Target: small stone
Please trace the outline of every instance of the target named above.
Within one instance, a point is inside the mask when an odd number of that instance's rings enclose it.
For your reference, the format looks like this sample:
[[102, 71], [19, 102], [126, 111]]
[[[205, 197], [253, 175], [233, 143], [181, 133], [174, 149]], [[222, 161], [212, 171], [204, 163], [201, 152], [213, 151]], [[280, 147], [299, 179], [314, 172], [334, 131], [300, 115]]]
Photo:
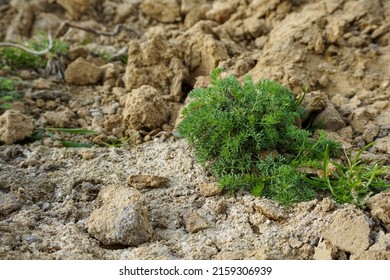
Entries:
[[298, 238], [290, 237], [288, 243], [289, 241], [290, 246], [293, 248], [298, 248], [302, 247], [303, 243], [303, 242], [297, 239]]
[[373, 104], [373, 106], [374, 108], [383, 110], [384, 109], [388, 106], [390, 102], [387, 100], [378, 100], [380, 101], [375, 101]]
[[362, 135], [362, 136], [366, 143], [370, 143], [374, 141], [375, 137], [378, 135], [379, 131], [379, 127], [378, 123], [374, 121], [370, 121], [366, 126], [366, 127]]
[[95, 152], [88, 150], [81, 150], [81, 152], [80, 150], [78, 154], [83, 158], [83, 159], [88, 160], [95, 158], [96, 155]]
[[319, 205], [320, 205], [322, 211], [327, 212], [332, 210], [336, 207], [336, 203], [331, 199], [329, 197], [325, 197], [320, 203]]
[[179, 2], [175, 0], [143, 0], [141, 6], [142, 11], [147, 15], [161, 22], [166, 23], [173, 23], [181, 20], [180, 7]]
[[390, 154], [390, 136], [385, 136], [387, 137], [382, 137], [375, 140], [375, 144], [373, 146], [373, 150], [376, 151], [386, 154]]
[[332, 245], [337, 247], [345, 251], [349, 252], [353, 254], [362, 252], [368, 248], [370, 244], [370, 224], [368, 219], [362, 212], [352, 209], [340, 209], [334, 213], [334, 219], [327, 230], [323, 233], [323, 237], [327, 239]]
[[82, 14], [83, 14], [88, 10], [91, 5], [93, 5], [93, 1], [89, 0], [56, 0], [58, 4], [62, 6], [68, 13], [70, 17], [74, 20], [78, 20]]
[[217, 186], [216, 183], [201, 183], [199, 186], [200, 193], [204, 196], [207, 197], [213, 196], [221, 194], [222, 190], [222, 189]]
[[85, 58], [83, 59], [87, 58], [89, 52], [85, 47], [79, 46], [75, 46], [77, 47], [71, 47], [68, 54], [70, 60], [73, 61], [79, 58], [80, 57]]
[[11, 213], [21, 208], [22, 206], [20, 201], [16, 194], [12, 192], [8, 193], [4, 193], [0, 191], [0, 217], [2, 217], [6, 216]]
[[43, 114], [43, 118], [46, 120], [47, 124], [53, 127], [60, 128], [71, 127], [72, 123], [75, 119], [77, 115], [68, 108], [65, 108], [65, 110], [57, 112], [58, 111], [48, 111]]
[[102, 206], [92, 212], [88, 219], [86, 226], [89, 233], [97, 239], [102, 245], [115, 245], [136, 246], [149, 240], [152, 236], [153, 229], [148, 219], [148, 213], [144, 198], [138, 190], [121, 187], [113, 187], [109, 186], [102, 189], [99, 193], [98, 200], [102, 200]]
[[346, 126], [341, 116], [332, 103], [328, 102], [327, 103], [325, 109], [318, 114], [314, 119], [312, 125], [315, 126], [321, 126], [323, 129], [331, 131], [336, 131]]
[[329, 80], [325, 74], [323, 75], [322, 75], [318, 81], [321, 86], [325, 88], [326, 87], [329, 85]]
[[32, 79], [33, 75], [32, 75], [31, 71], [27, 70], [22, 70], [19, 72], [19, 76], [24, 80], [28, 80]]
[[304, 97], [303, 102], [302, 100], [302, 105], [305, 109], [307, 113], [308, 116], [312, 113], [316, 113], [320, 112], [325, 109], [327, 103], [327, 99], [328, 99], [325, 93], [321, 91], [312, 91], [314, 92], [307, 93]]
[[137, 189], [152, 188], [158, 188], [165, 187], [168, 183], [169, 181], [170, 180], [164, 177], [151, 175], [130, 175], [127, 180], [128, 184], [132, 186]]
[[235, 251], [222, 251], [217, 254], [217, 255], [213, 256], [213, 259], [218, 260], [267, 260], [268, 258], [266, 254], [263, 250], [237, 250]]
[[352, 255], [350, 259], [353, 260], [390, 260], [390, 251], [366, 251], [364, 252]]
[[218, 202], [217, 202], [214, 207], [214, 211], [218, 214], [222, 214], [226, 211], [227, 207], [227, 203], [223, 200]]
[[97, 84], [101, 79], [103, 75], [104, 70], [80, 57], [76, 60], [71, 63], [67, 68], [65, 72], [65, 81], [70, 84], [80, 85], [84, 85]]
[[337, 253], [337, 248], [333, 247], [329, 241], [320, 241], [316, 248], [315, 246], [315, 251], [313, 257], [314, 260], [333, 260], [335, 256]]
[[24, 139], [32, 134], [34, 129], [34, 120], [31, 118], [23, 114], [18, 111], [10, 110], [6, 110], [0, 117], [0, 142], [7, 144], [12, 144], [16, 142]]
[[255, 46], [259, 49], [263, 49], [264, 47], [268, 41], [268, 37], [266, 36], [262, 36], [255, 39]]
[[371, 37], [372, 39], [376, 39], [385, 33], [389, 31], [390, 31], [390, 30], [389, 26], [385, 25], [381, 25], [381, 26], [377, 28], [377, 29], [372, 32]]
[[40, 90], [41, 89], [49, 89], [51, 88], [51, 84], [48, 80], [41, 78], [38, 79], [33, 82], [33, 88], [36, 89]]
[[269, 200], [260, 200], [255, 202], [255, 210], [269, 219], [275, 221], [281, 221], [285, 219], [285, 212], [283, 208], [278, 205], [274, 202]]
[[156, 89], [150, 86], [144, 85], [139, 88], [132, 91], [128, 95], [123, 113], [123, 126], [127, 128], [138, 130], [147, 128], [152, 129], [160, 128], [164, 124], [168, 123], [170, 114], [165, 102]]
[[382, 83], [381, 81], [380, 88], [384, 90], [385, 89], [390, 85], [390, 80], [384, 80]]
[[194, 211], [185, 218], [186, 230], [190, 233], [196, 233], [200, 231], [208, 228], [208, 225], [205, 219], [200, 216], [199, 215], [196, 211]]

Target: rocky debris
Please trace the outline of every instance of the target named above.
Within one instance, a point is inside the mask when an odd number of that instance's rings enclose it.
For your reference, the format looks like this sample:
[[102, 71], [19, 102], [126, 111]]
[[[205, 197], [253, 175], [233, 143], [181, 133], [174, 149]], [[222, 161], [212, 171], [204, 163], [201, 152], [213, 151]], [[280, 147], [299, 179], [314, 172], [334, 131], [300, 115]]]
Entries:
[[0, 191], [0, 217], [4, 218], [5, 217], [9, 215], [11, 213], [18, 210], [22, 207], [22, 202], [20, 198], [14, 193], [13, 192], [5, 193], [4, 193]]
[[156, 89], [148, 85], [144, 85], [137, 89], [132, 90], [127, 97], [125, 107], [123, 110], [123, 126], [127, 129], [133, 129], [137, 130], [146, 129], [152, 130], [160, 127], [169, 122], [170, 114], [165, 101]]
[[279, 222], [285, 219], [286, 217], [285, 213], [285, 209], [276, 202], [266, 199], [260, 199], [262, 200], [255, 201], [255, 211], [259, 213], [271, 220]]
[[123, 187], [107, 186], [100, 191], [98, 198], [102, 203], [101, 207], [93, 211], [89, 217], [86, 225], [88, 232], [98, 240], [101, 244], [106, 246], [113, 245], [136, 246], [151, 239], [153, 231], [148, 219], [148, 212], [142, 194], [136, 190]]
[[375, 121], [370, 121], [366, 126], [366, 127], [362, 135], [362, 137], [366, 143], [370, 143], [374, 141], [374, 140], [378, 134], [380, 129], [378, 123]]
[[183, 60], [185, 65], [189, 68], [190, 76], [189, 81], [192, 87], [195, 83], [197, 77], [202, 76], [209, 76], [211, 72], [220, 62], [229, 58], [227, 43], [226, 43], [219, 39], [217, 34], [213, 31], [213, 27], [215, 27], [215, 23], [210, 21], [202, 21], [194, 25], [194, 26], [181, 36], [177, 38], [178, 44], [184, 46], [183, 50], [184, 54]]
[[100, 68], [94, 64], [87, 61], [81, 57], [80, 57], [74, 61], [69, 65], [65, 71], [65, 81], [70, 84], [79, 85], [84, 85], [97, 84], [101, 80], [104, 70]]
[[130, 175], [127, 180], [128, 184], [133, 187], [137, 189], [154, 188], [160, 188], [164, 187], [168, 184], [169, 180], [169, 179], [165, 178], [165, 177], [149, 175]]
[[302, 101], [302, 105], [305, 109], [308, 117], [314, 113], [318, 113], [321, 112], [325, 108], [328, 101], [328, 97], [327, 96], [324, 92], [320, 91], [314, 91], [306, 94], [305, 95]]
[[[108, 31], [117, 23], [122, 23], [142, 33], [141, 39], [130, 38], [124, 30], [112, 37], [96, 36], [71, 28], [61, 40], [71, 43], [70, 62], [81, 57], [100, 68], [102, 77], [90, 87], [80, 87], [51, 80], [50, 86], [27, 80], [38, 78], [41, 73], [35, 70], [22, 70], [15, 74], [24, 81], [17, 87], [24, 98], [12, 106], [37, 118], [37, 126], [76, 126], [97, 129], [102, 133], [92, 141], [104, 145], [111, 137], [120, 144], [128, 138], [132, 140], [126, 148], [109, 149], [94, 146], [89, 153], [54, 147], [50, 138], [30, 144], [16, 145], [0, 145], [0, 212], [9, 216], [0, 219], [0, 259], [9, 259], [331, 259], [386, 259], [390, 247], [385, 205], [372, 203], [365, 215], [349, 206], [335, 204], [331, 199], [315, 200], [298, 204], [286, 209], [276, 204], [257, 207], [257, 202], [262, 200], [240, 192], [235, 196], [211, 195], [202, 184], [210, 181], [209, 175], [197, 164], [191, 148], [184, 139], [157, 137], [160, 133], [170, 135], [178, 108], [191, 100], [185, 97], [192, 88], [209, 86], [209, 72], [217, 66], [224, 68], [223, 75], [234, 74], [240, 79], [249, 73], [256, 82], [261, 78], [270, 78], [282, 83], [299, 95], [303, 89], [307, 90], [313, 117], [325, 109], [330, 102], [340, 114], [333, 118], [334, 109], [323, 116], [331, 121], [327, 126], [337, 131], [328, 132], [329, 137], [340, 135], [346, 147], [362, 147], [371, 140], [375, 140], [369, 159], [385, 158], [387, 164], [390, 151], [389, 79], [386, 75], [390, 64], [389, 47], [390, 35], [386, 19], [390, 5], [389, 1], [350, 0], [280, 1], [197, 0], [165, 1], [82, 1], [79, 11], [68, 7], [68, 16], [56, 1], [38, 0], [9, 1], [11, 8], [0, 9], [0, 22], [7, 30], [0, 29], [0, 37], [12, 41], [25, 40], [40, 29], [55, 31], [58, 22], [70, 18], [83, 18], [81, 24], [97, 30]], [[154, 237], [137, 246], [109, 244], [105, 246], [86, 231], [87, 217], [98, 207], [106, 207], [96, 199], [102, 185], [123, 188], [129, 174], [153, 174], [170, 179], [168, 188], [154, 188], [142, 191], [146, 201]], [[127, 69], [119, 61], [108, 64], [92, 54], [102, 50], [109, 55], [118, 54], [129, 45]], [[192, 233], [186, 230], [188, 214], [196, 212], [194, 220], [200, 220], [207, 229]], [[137, 91], [147, 85], [158, 102], [145, 101]], [[135, 92], [137, 96], [137, 106], [130, 105], [130, 95]], [[0, 76], [12, 76], [15, 72], [2, 68]], [[170, 2], [172, 9], [161, 6], [163, 13], [152, 8]], [[130, 116], [135, 116], [137, 130], [129, 125]], [[351, 214], [336, 218], [341, 209]], [[97, 217], [94, 226], [101, 228]], [[73, 49], [82, 42], [83, 48]], [[64, 111], [67, 105], [71, 113]]]
[[180, 8], [179, 1], [175, 0], [146, 0], [142, 1], [141, 8], [144, 13], [156, 20], [165, 23], [172, 23], [176, 22], [181, 21], [181, 14]]
[[329, 102], [328, 101], [324, 109], [324, 110], [317, 114], [317, 115], [314, 119], [312, 124], [315, 128], [317, 126], [329, 131], [337, 131], [345, 127], [346, 125], [341, 116], [335, 108], [333, 104]]
[[331, 260], [336, 259], [336, 255], [338, 250], [328, 241], [322, 241], [318, 243], [318, 244], [315, 248], [315, 253], [314, 251], [313, 259], [318, 260]]
[[199, 190], [201, 194], [205, 197], [209, 197], [218, 195], [222, 193], [222, 189], [218, 187], [216, 183], [215, 182], [213, 183], [201, 183], [199, 186]]
[[267, 260], [268, 258], [266, 254], [261, 250], [243, 250], [239, 251], [226, 251], [220, 252], [212, 258], [215, 260]]
[[376, 234], [375, 239], [375, 244], [372, 245], [369, 249], [369, 251], [390, 251], [390, 233], [385, 233], [381, 230]]
[[96, 0], [56, 0], [56, 2], [64, 8], [67, 12], [69, 16], [72, 20], [78, 20], [91, 6], [95, 4]]
[[375, 150], [379, 152], [381, 152], [385, 154], [390, 154], [390, 136], [384, 136], [386, 137], [382, 137], [375, 140], [375, 144], [373, 146], [373, 150]]
[[334, 214], [334, 220], [327, 229], [323, 233], [323, 237], [327, 240], [334, 246], [342, 250], [355, 254], [360, 253], [366, 250], [370, 245], [370, 240], [371, 226], [372, 222], [360, 211], [353, 209], [353, 207], [337, 210]]
[[52, 85], [52, 84], [49, 80], [41, 78], [34, 80], [33, 85], [32, 85], [34, 89], [41, 90], [50, 89]]
[[170, 95], [179, 102], [183, 94], [182, 89], [182, 85], [188, 78], [188, 71], [181, 61], [179, 53], [175, 44], [170, 41], [162, 34], [157, 30], [148, 41], [143, 42], [136, 40], [130, 40], [128, 48], [128, 61], [125, 75], [123, 79], [127, 90], [131, 91], [144, 85], [148, 85], [155, 88], [161, 95]]
[[196, 211], [193, 211], [185, 217], [186, 231], [193, 234], [205, 229], [207, 229], [209, 226], [206, 220], [199, 215]]
[[76, 114], [68, 108], [67, 107], [63, 109], [65, 110], [59, 111], [48, 111], [43, 114], [43, 117], [47, 125], [52, 127], [59, 128], [65, 128], [72, 127], [72, 125], [76, 118]]
[[390, 260], [390, 251], [367, 251], [360, 253], [351, 256], [351, 260]]
[[0, 142], [7, 144], [12, 144], [24, 139], [32, 135], [34, 128], [34, 120], [30, 117], [25, 115], [18, 111], [10, 110], [6, 110], [0, 117]]
[[367, 204], [373, 217], [379, 219], [380, 222], [386, 227], [387, 231], [390, 231], [390, 193], [379, 193], [370, 198], [367, 202]]

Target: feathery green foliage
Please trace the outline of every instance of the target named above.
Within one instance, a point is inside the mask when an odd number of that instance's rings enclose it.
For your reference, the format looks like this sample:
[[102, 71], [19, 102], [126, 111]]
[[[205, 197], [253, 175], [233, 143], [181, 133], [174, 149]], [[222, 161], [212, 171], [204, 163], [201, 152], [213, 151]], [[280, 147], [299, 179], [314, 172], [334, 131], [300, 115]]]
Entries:
[[297, 120], [303, 117], [305, 113], [299, 102], [289, 90], [277, 83], [270, 80], [264, 80], [255, 84], [249, 76], [245, 78], [242, 85], [235, 77], [231, 76], [223, 79], [218, 79], [222, 69], [215, 69], [211, 75], [212, 83], [210, 87], [194, 89], [189, 96], [194, 99], [183, 112], [184, 119], [178, 126], [179, 133], [189, 141], [195, 148], [195, 157], [218, 179], [220, 187], [233, 193], [240, 189], [245, 189], [258, 196], [263, 195], [280, 201], [287, 205], [296, 202], [312, 198], [315, 194], [313, 188], [302, 178], [306, 175], [297, 171], [297, 167], [319, 165], [324, 151], [328, 145], [331, 155], [336, 155], [340, 150], [340, 144], [327, 139], [324, 131], [319, 131], [315, 135], [296, 126]]
[[[314, 198], [317, 191], [329, 191], [338, 203], [353, 203], [362, 208], [369, 196], [389, 188], [388, 177], [390, 172], [378, 163], [370, 164], [361, 160], [361, 154], [373, 144], [368, 145], [353, 157], [345, 153], [346, 158], [342, 164], [329, 159], [340, 155], [341, 143], [327, 139], [324, 131], [318, 130], [312, 132], [297, 127], [296, 122], [305, 115], [305, 111], [300, 105], [302, 98], [294, 98], [293, 93], [276, 82], [265, 80], [255, 84], [250, 77], [246, 77], [241, 85], [233, 75], [220, 80], [221, 69], [215, 69], [211, 75], [211, 87], [194, 89], [189, 95], [193, 100], [183, 112], [184, 120], [178, 125], [178, 135], [185, 137], [194, 147], [196, 159], [217, 178], [220, 187], [232, 193], [242, 189], [249, 191], [256, 196], [265, 196], [279, 201], [288, 206], [293, 203]], [[318, 171], [313, 174], [305, 171], [312, 169]], [[330, 162], [334, 167], [331, 171]]]

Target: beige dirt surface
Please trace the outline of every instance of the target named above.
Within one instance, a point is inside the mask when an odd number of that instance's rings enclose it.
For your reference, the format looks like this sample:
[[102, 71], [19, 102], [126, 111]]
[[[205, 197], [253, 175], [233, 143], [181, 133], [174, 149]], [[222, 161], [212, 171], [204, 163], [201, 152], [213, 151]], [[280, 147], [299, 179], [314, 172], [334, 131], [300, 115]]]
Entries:
[[[363, 156], [369, 159], [380, 160], [387, 166], [390, 161], [390, 1], [384, 0], [214, 0], [91, 0], [87, 1], [73, 0], [0, 0], [0, 41], [23, 42], [43, 32], [55, 33], [63, 21], [68, 20], [97, 31], [112, 31], [119, 23], [135, 32], [121, 31], [114, 36], [98, 35], [72, 27], [59, 39], [70, 45], [69, 55], [56, 57], [49, 69], [0, 69], [0, 76], [18, 81], [17, 90], [23, 96], [8, 110], [0, 109], [0, 259], [236, 259], [318, 259], [390, 259], [390, 193], [381, 193], [370, 198], [364, 210], [352, 205], [338, 205], [326, 193], [311, 201], [302, 202], [287, 208], [274, 201], [240, 192], [233, 196], [220, 191], [214, 179], [197, 162], [192, 148], [185, 139], [175, 137], [174, 129], [180, 119], [180, 110], [189, 102], [187, 95], [193, 88], [209, 86], [209, 73], [216, 67], [223, 67], [223, 75], [233, 74], [241, 79], [248, 74], [256, 81], [267, 78], [280, 82], [298, 95], [305, 89], [307, 94], [303, 103], [313, 117], [313, 124], [321, 124], [332, 138], [341, 141], [346, 148], [358, 149], [373, 141], [375, 145]], [[35, 142], [28, 138], [33, 130], [51, 128], [83, 128], [93, 130], [99, 134], [79, 135], [54, 132], [54, 140], [47, 135]], [[93, 144], [93, 148], [65, 148], [60, 141], [71, 141]]]

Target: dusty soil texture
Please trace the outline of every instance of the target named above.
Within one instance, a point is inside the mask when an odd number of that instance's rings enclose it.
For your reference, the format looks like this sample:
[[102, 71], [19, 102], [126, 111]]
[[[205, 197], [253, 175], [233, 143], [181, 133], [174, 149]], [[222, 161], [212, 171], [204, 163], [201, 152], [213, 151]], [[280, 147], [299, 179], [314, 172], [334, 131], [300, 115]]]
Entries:
[[[313, 123], [322, 124], [330, 136], [343, 142], [346, 148], [358, 149], [375, 140], [375, 145], [364, 156], [389, 164], [390, 144], [390, 1], [384, 0], [238, 0], [218, 1], [196, 0], [117, 0], [113, 1], [43, 0], [2, 0], [0, 4], [0, 41], [24, 41], [42, 31], [55, 31], [64, 20], [71, 20], [95, 30], [110, 31], [119, 23], [131, 28], [136, 32], [121, 31], [115, 36], [102, 36], [71, 28], [60, 40], [71, 44], [68, 57], [59, 57], [55, 69], [48, 73], [42, 69], [0, 70], [1, 76], [18, 80], [22, 100], [13, 103], [11, 110], [0, 113], [0, 259], [390, 259], [390, 193], [380, 193], [371, 198], [365, 210], [351, 205], [338, 205], [327, 196], [286, 208], [275, 202], [243, 193], [231, 196], [220, 192], [213, 179], [195, 161], [192, 149], [184, 139], [175, 138], [172, 134], [189, 91], [194, 88], [208, 86], [210, 71], [218, 66], [223, 67], [224, 75], [233, 74], [240, 78], [249, 73], [254, 79], [271, 78], [290, 88], [298, 95], [303, 87], [308, 91], [305, 107], [314, 113]], [[99, 135], [72, 135], [55, 132], [55, 141], [47, 136], [37, 142], [21, 141], [35, 129], [48, 127], [94, 129]], [[58, 140], [76, 141], [95, 144], [93, 148], [64, 148]], [[116, 59], [108, 62], [102, 54], [116, 58], [128, 53], [127, 61]]]

